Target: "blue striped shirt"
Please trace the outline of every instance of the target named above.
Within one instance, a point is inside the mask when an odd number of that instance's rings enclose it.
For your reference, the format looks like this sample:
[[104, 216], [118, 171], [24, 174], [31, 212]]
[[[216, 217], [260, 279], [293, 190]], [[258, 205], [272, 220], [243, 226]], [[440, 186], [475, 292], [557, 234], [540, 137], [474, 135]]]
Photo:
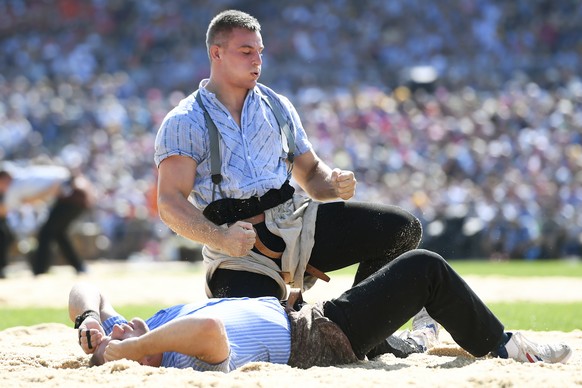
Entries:
[[[202, 80], [199, 90], [204, 104], [219, 131], [223, 181], [219, 185], [225, 197], [242, 199], [262, 195], [271, 189], [280, 187], [288, 177], [286, 161], [287, 154], [283, 149], [280, 129], [275, 116], [271, 109], [261, 97], [260, 93], [268, 94], [274, 104], [279, 104], [287, 118], [291, 118], [290, 127], [295, 134], [296, 155], [303, 154], [312, 148], [296, 111], [288, 99], [261, 85], [261, 91], [256, 87], [247, 94], [242, 111], [240, 128], [224, 105], [217, 99], [216, 95], [203, 88], [209, 80]], [[191, 197], [195, 206], [201, 210], [212, 201], [213, 185], [211, 180], [209, 138], [203, 111], [195, 100], [196, 92], [181, 101], [165, 118], [156, 136], [154, 161], [158, 166], [166, 158], [176, 155], [189, 156], [197, 162], [196, 177]], [[222, 197], [217, 189], [215, 200]]]
[[[227, 334], [230, 350], [229, 358], [220, 364], [209, 364], [194, 357], [174, 352], [168, 352], [164, 353], [161, 366], [167, 367], [186, 368], [202, 371], [231, 371], [251, 362], [261, 361], [281, 364], [285, 364], [289, 361], [291, 339], [289, 319], [278, 299], [273, 297], [263, 297], [259, 298], [232, 298], [210, 299], [205, 302], [192, 304], [178, 305], [161, 310], [145, 321], [152, 330], [174, 319], [188, 315], [218, 318], [223, 322]], [[114, 324], [126, 322], [121, 315], [107, 319], [102, 325], [109, 336]]]

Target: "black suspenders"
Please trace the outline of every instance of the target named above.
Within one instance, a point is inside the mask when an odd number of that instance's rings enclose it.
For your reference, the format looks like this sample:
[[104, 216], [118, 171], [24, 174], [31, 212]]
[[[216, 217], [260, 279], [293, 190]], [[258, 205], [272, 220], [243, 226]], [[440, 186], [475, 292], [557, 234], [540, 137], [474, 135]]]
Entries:
[[[221, 161], [219, 149], [219, 132], [202, 101], [200, 90], [196, 91], [196, 101], [203, 111], [207, 128], [209, 132], [210, 150], [211, 178], [215, 188], [222, 182], [221, 167]], [[283, 143], [282, 145], [283, 149], [288, 155], [287, 160], [292, 166], [296, 148], [294, 135], [289, 126], [288, 121], [284, 118], [280, 108], [277, 104], [272, 104], [271, 100], [266, 94], [261, 93], [259, 88], [259, 94], [273, 112], [280, 128]], [[213, 201], [214, 199], [214, 189], [213, 191]]]

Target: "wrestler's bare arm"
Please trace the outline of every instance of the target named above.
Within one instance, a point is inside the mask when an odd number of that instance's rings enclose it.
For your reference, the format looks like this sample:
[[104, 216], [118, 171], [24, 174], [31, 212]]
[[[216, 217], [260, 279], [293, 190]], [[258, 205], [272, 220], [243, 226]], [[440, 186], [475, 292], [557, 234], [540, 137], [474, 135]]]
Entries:
[[176, 352], [194, 357], [211, 364], [216, 364], [225, 360], [229, 354], [229, 346], [224, 326], [220, 320], [211, 318], [201, 318], [190, 316], [185, 316], [169, 322], [139, 337], [129, 338], [122, 341], [112, 340], [108, 345], [105, 351], [104, 356], [106, 362], [121, 359], [142, 360], [146, 355], [159, 354], [166, 352]]

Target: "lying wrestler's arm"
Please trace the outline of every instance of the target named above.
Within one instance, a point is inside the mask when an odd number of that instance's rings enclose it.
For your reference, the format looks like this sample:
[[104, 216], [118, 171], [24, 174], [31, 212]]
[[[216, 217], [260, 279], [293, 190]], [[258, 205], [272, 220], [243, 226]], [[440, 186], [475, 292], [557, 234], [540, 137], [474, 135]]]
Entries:
[[[93, 353], [105, 335], [101, 323], [111, 317], [119, 315], [112, 306], [101, 293], [97, 287], [89, 283], [81, 282], [74, 285], [69, 294], [69, 316], [71, 321], [75, 322], [76, 317], [87, 311], [91, 310], [98, 313], [98, 318], [89, 317], [83, 321], [77, 333], [80, 345], [86, 354]], [[90, 340], [87, 336], [87, 329], [89, 332]], [[91, 347], [88, 346], [90, 341]]]
[[211, 364], [216, 364], [225, 360], [229, 354], [229, 346], [224, 324], [218, 319], [186, 316], [171, 321], [139, 337], [128, 338], [122, 341], [113, 340], [107, 345], [104, 355], [105, 362], [121, 359], [127, 359], [138, 361], [146, 356], [160, 354], [166, 352], [175, 352], [194, 357]]

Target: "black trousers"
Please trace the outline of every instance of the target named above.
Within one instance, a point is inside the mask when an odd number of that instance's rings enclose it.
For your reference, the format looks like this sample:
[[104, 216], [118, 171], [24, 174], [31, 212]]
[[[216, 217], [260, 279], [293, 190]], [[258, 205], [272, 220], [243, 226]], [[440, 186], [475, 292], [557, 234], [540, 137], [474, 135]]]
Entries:
[[74, 202], [59, 198], [50, 210], [47, 220], [40, 229], [37, 237], [38, 245], [36, 252], [31, 258], [31, 264], [32, 270], [35, 275], [46, 273], [52, 264], [53, 258], [51, 249], [54, 242], [58, 245], [64, 257], [69, 264], [74, 267], [77, 272], [81, 272], [85, 271], [85, 265], [83, 261], [75, 250], [68, 234], [68, 230], [70, 226], [85, 210], [85, 208]]
[[[342, 202], [321, 203], [318, 208], [315, 235], [315, 241], [309, 263], [321, 271], [328, 272], [359, 263], [353, 284], [357, 284], [403, 253], [418, 247], [421, 239], [422, 229], [418, 220], [410, 213], [396, 206], [359, 202]], [[215, 297], [238, 297], [279, 296], [279, 286], [274, 280], [266, 276], [248, 272], [218, 269], [209, 284], [210, 289]]]
[[483, 356], [498, 348], [505, 328], [472, 290], [441, 256], [431, 251], [416, 249], [403, 254], [354, 287], [346, 291], [340, 297], [324, 303], [324, 315], [339, 325], [350, 341], [357, 356], [361, 359], [374, 347], [383, 341], [402, 326], [424, 306], [429, 314], [447, 330], [458, 345], [477, 357]]
[[4, 269], [8, 263], [8, 252], [11, 244], [14, 239], [14, 237], [8, 225], [6, 218], [0, 216], [0, 277], [4, 277]]

